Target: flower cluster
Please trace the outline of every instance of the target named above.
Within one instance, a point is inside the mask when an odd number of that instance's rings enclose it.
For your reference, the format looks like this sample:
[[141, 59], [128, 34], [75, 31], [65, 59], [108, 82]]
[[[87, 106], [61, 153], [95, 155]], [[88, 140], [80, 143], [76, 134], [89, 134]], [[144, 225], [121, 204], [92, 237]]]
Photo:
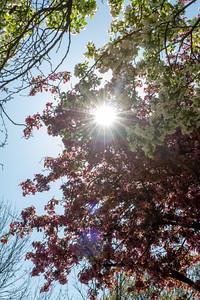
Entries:
[[29, 179], [27, 179], [27, 180], [23, 182], [20, 184], [23, 192], [23, 196], [25, 196], [29, 194], [35, 194], [37, 191], [37, 189], [33, 182]]
[[68, 82], [70, 79], [71, 78], [70, 73], [65, 71], [66, 72], [61, 72], [53, 73], [48, 76], [48, 80], [53, 81], [54, 81], [58, 80], [63, 82], [64, 84]]
[[64, 85], [65, 84], [70, 80], [70, 76], [71, 77], [69, 72], [63, 71], [65, 72], [61, 72], [53, 73], [47, 76], [47, 78], [44, 78], [44, 77], [40, 75], [36, 77], [33, 78], [31, 84], [32, 82], [32, 87], [30, 92], [30, 96], [34, 96], [38, 93], [45, 92], [49, 92], [53, 94], [57, 94], [58, 92], [58, 86], [51, 83], [57, 81], [60, 83], [61, 81]]
[[42, 128], [41, 116], [38, 112], [37, 114], [35, 114], [31, 116], [29, 116], [25, 119], [26, 127], [24, 130], [24, 136], [25, 138], [29, 138], [31, 135], [34, 128], [39, 129], [41, 126]]

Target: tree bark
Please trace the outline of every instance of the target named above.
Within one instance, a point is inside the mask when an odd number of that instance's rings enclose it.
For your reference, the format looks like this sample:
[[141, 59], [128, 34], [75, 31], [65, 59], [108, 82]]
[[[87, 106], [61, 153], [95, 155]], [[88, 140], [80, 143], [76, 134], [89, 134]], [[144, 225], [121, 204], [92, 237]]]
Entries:
[[175, 270], [171, 270], [170, 277], [171, 277], [181, 282], [185, 283], [197, 291], [200, 292], [200, 286], [198, 285], [193, 281], [186, 276], [182, 273], [179, 272]]

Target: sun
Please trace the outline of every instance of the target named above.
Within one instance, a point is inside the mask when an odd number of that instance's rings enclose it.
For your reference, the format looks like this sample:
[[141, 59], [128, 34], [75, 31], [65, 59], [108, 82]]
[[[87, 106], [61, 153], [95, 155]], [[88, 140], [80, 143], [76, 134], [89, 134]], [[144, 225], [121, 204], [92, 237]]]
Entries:
[[104, 104], [101, 106], [100, 106], [93, 110], [94, 120], [96, 123], [98, 125], [102, 127], [111, 127], [115, 122], [117, 118], [117, 114], [115, 108], [111, 106]]

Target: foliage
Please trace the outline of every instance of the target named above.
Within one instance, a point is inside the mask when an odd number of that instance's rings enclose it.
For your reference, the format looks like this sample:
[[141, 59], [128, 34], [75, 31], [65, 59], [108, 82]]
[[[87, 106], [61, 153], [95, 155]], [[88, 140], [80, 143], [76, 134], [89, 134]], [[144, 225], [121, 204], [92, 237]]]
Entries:
[[[153, 285], [158, 289], [162, 288], [169, 289], [177, 288], [190, 289], [195, 297], [200, 291], [199, 279], [191, 277], [191, 268], [195, 267], [199, 260], [199, 234], [200, 228], [199, 179], [200, 145], [199, 122], [199, 16], [189, 21], [185, 14], [195, 1], [178, 1], [173, 4], [169, 1], [138, 1], [132, 0], [122, 13], [121, 2], [111, 1], [115, 17], [112, 26], [111, 41], [101, 49], [97, 50], [93, 44], [89, 43], [87, 57], [95, 58], [95, 64], [91, 67], [88, 61], [76, 66], [75, 72], [80, 78], [79, 82], [71, 91], [61, 93], [58, 89], [54, 95], [61, 101], [56, 106], [49, 102], [42, 115], [38, 114], [26, 119], [25, 137], [29, 137], [34, 127], [46, 126], [50, 135], [62, 137], [65, 149], [58, 158], [46, 157], [44, 167], [49, 170], [48, 175], [36, 174], [33, 180], [29, 179], [21, 184], [24, 195], [33, 194], [49, 190], [51, 182], [61, 178], [63, 182], [60, 188], [63, 193], [63, 200], [51, 199], [45, 207], [45, 215], [37, 215], [35, 207], [29, 207], [22, 212], [23, 222], [13, 222], [10, 233], [23, 235], [36, 230], [43, 232], [44, 240], [33, 243], [34, 251], [27, 254], [27, 258], [31, 259], [35, 266], [32, 273], [35, 277], [43, 272], [47, 282], [42, 290], [48, 290], [52, 282], [57, 281], [64, 285], [72, 267], [78, 264], [83, 267], [78, 277], [82, 283], [88, 284], [91, 280], [95, 280], [97, 288], [111, 286], [115, 273], [119, 270], [135, 278], [134, 290], [141, 291]], [[113, 105], [118, 110], [118, 118], [112, 128], [100, 128], [95, 122], [92, 112], [94, 108], [103, 103]], [[105, 82], [101, 79], [101, 73], [111, 71], [111, 78]], [[62, 212], [57, 213], [57, 206], [62, 208]], [[95, 299], [96, 295], [91, 293], [91, 299]]]
[[[139, 126], [137, 121], [127, 125], [127, 132], [129, 143], [133, 148], [142, 147], [143, 150], [150, 155], [154, 150], [156, 145], [161, 145], [166, 135], [174, 132], [178, 126], [184, 133], [192, 131], [194, 127], [199, 128], [199, 41], [200, 21], [199, 16], [189, 20], [184, 13], [188, 8], [192, 9], [192, 4], [197, 1], [187, 1], [187, 5], [182, 1], [177, 2], [173, 5], [168, 1], [130, 1], [131, 3], [125, 9], [123, 18], [114, 19], [111, 28], [111, 42], [101, 49], [92, 54], [96, 59], [95, 65], [98, 71], [103, 72], [112, 71], [112, 77], [111, 86], [107, 92], [106, 99], [117, 103], [118, 109], [123, 112], [127, 111], [141, 120], [139, 121], [143, 123]], [[85, 98], [89, 96], [87, 89], [85, 92]], [[88, 77], [86, 71], [84, 79]]]
[[0, 43], [1, 47], [0, 58], [0, 68], [1, 74], [0, 89], [6, 87], [8, 83], [19, 78], [25, 78], [33, 77], [28, 73], [32, 68], [34, 66], [39, 66], [43, 59], [48, 59], [48, 54], [61, 40], [66, 32], [70, 32], [74, 34], [79, 33], [82, 28], [86, 25], [86, 17], [93, 15], [96, 9], [96, 2], [93, 0], [73, 1], [69, 0], [63, 1], [56, 0], [48, 1], [29, 1], [21, 0], [16, 3], [10, 0], [8, 1], [1, 1], [0, 12]]

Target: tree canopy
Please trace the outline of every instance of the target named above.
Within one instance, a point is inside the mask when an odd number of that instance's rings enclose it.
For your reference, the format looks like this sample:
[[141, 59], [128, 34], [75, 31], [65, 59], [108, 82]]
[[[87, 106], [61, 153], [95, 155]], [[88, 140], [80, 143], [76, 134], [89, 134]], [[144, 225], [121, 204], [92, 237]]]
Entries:
[[[31, 73], [33, 67], [39, 67], [43, 60], [50, 60], [49, 55], [50, 51], [60, 44], [63, 38], [68, 40], [69, 45], [70, 43], [70, 33], [75, 34], [80, 32], [86, 24], [86, 17], [94, 14], [96, 9], [96, 3], [94, 0], [78, 1], [67, 0], [63, 1], [54, 0], [50, 1], [42, 0], [44, 1], [28, 1], [20, 0], [15, 3], [12, 1], [1, 1], [0, 8], [1, 13], [0, 20], [0, 43], [1, 47], [0, 58], [0, 72], [1, 78], [0, 85], [0, 89], [6, 88], [9, 83], [17, 79], [31, 80], [33, 76]], [[67, 31], [69, 35], [68, 38], [64, 35]], [[68, 51], [67, 46], [65, 56]]]
[[[140, 1], [132, 0], [122, 9], [123, 1], [110, 1], [113, 18], [110, 41], [100, 49], [96, 49], [92, 42], [88, 43], [87, 61], [76, 66], [75, 75], [80, 79], [73, 89], [65, 92], [53, 88], [54, 97], [59, 100], [58, 104], [48, 103], [43, 113], [30, 116], [26, 119], [27, 126], [24, 132], [27, 139], [31, 134], [33, 129], [45, 125], [50, 135], [62, 137], [65, 150], [57, 158], [47, 157], [43, 163], [49, 174], [36, 174], [33, 180], [28, 179], [21, 184], [24, 195], [50, 190], [50, 183], [62, 178], [63, 199], [51, 199], [45, 207], [45, 215], [37, 215], [35, 207], [29, 207], [22, 212], [23, 222], [13, 222], [10, 233], [23, 235], [36, 230], [43, 232], [44, 240], [33, 243], [34, 251], [26, 255], [35, 265], [31, 275], [44, 274], [47, 282], [42, 290], [47, 290], [53, 281], [65, 283], [72, 267], [78, 264], [82, 267], [79, 276], [81, 283], [87, 283], [94, 279], [98, 288], [111, 285], [114, 274], [118, 270], [135, 277], [134, 289], [145, 290], [151, 284], [158, 288], [163, 287], [169, 290], [177, 286], [192, 290], [195, 297], [200, 291], [199, 279], [191, 279], [190, 274], [199, 261], [200, 204], [199, 199], [200, 188], [199, 183], [200, 142], [199, 125], [199, 91], [200, 75], [199, 71], [200, 21], [198, 14], [189, 19], [188, 15], [195, 1]], [[116, 109], [116, 120], [111, 127], [103, 127], [96, 123], [93, 111], [101, 105], [108, 105]], [[41, 87], [48, 89], [48, 81], [40, 77], [34, 81], [33, 91], [41, 91]], [[106, 72], [110, 72], [107, 81], [103, 79]], [[65, 81], [70, 80], [70, 75], [65, 73]], [[62, 207], [62, 213], [57, 213], [57, 206]], [[95, 295], [91, 293], [91, 299], [95, 299]]]

